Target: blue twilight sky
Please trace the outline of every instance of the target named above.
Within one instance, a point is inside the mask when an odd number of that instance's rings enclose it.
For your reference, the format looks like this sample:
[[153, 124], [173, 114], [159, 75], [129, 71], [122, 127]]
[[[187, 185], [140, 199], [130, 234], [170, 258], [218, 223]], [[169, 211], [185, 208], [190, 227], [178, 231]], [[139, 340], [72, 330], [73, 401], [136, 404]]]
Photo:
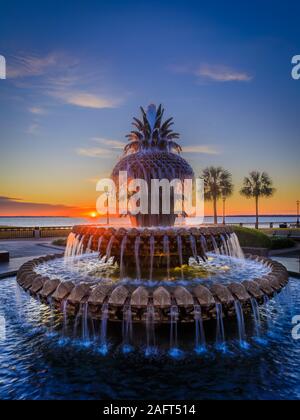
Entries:
[[110, 173], [110, 169], [120, 154], [132, 117], [138, 114], [139, 105], [164, 103], [167, 115], [174, 116], [176, 131], [180, 132], [186, 156], [198, 174], [207, 165], [222, 165], [233, 172], [236, 189], [229, 208], [230, 213], [253, 213], [252, 204], [238, 195], [243, 177], [251, 169], [268, 170], [276, 185], [277, 193], [274, 199], [262, 202], [262, 211], [267, 213], [294, 212], [295, 200], [300, 198], [299, 184], [300, 82], [291, 78], [291, 58], [300, 52], [300, 3], [296, 1], [196, 1], [190, 0], [104, 1], [0, 0], [0, 52], [7, 60], [7, 80], [0, 80], [0, 214], [15, 214], [14, 205], [20, 206], [20, 201], [57, 205], [57, 212], [61, 213], [60, 205], [93, 208], [96, 199], [95, 180]]

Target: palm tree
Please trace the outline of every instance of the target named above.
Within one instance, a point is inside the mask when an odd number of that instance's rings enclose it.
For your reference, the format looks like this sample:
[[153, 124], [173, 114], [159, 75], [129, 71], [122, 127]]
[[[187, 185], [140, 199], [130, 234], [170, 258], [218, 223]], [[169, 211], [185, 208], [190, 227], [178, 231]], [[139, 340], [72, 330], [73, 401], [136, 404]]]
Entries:
[[276, 190], [273, 187], [273, 182], [269, 175], [265, 172], [251, 171], [249, 176], [244, 178], [243, 187], [239, 193], [247, 198], [255, 198], [256, 210], [256, 230], [259, 226], [259, 198], [264, 197], [272, 197]]
[[206, 200], [213, 201], [214, 219], [214, 223], [217, 224], [218, 222], [217, 205], [217, 201], [221, 198], [226, 198], [232, 195], [234, 187], [232, 181], [232, 176], [230, 172], [221, 167], [215, 167], [211, 166], [203, 170], [202, 175], [203, 180], [204, 178], [204, 192]]

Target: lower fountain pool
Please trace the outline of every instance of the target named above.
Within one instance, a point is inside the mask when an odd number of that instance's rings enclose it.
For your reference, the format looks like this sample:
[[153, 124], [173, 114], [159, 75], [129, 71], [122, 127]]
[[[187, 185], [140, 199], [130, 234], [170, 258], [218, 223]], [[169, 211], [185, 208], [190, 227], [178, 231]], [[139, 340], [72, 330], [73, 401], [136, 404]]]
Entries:
[[[300, 373], [299, 342], [292, 338], [292, 318], [300, 313], [300, 295], [299, 280], [292, 279], [284, 290], [259, 308], [253, 299], [253, 313], [244, 317], [244, 323], [238, 316], [235, 322], [220, 318], [201, 324], [200, 307], [195, 308], [195, 323], [184, 328], [176, 323], [176, 308], [171, 313], [173, 322], [169, 325], [162, 325], [158, 330], [153, 324], [153, 308], [148, 307], [146, 321], [150, 328], [130, 328], [130, 312], [128, 308], [123, 324], [117, 324], [113, 329], [103, 310], [102, 321], [87, 324], [82, 316], [70, 327], [68, 320], [49, 305], [42, 304], [24, 292], [17, 284], [13, 277], [0, 282], [0, 399], [7, 399], [173, 399], [300, 399]], [[132, 333], [139, 345], [130, 346], [123, 337], [129, 338]], [[167, 340], [157, 347], [157, 342], [166, 336]], [[122, 332], [112, 333], [118, 327]], [[171, 330], [167, 335], [163, 329]]]

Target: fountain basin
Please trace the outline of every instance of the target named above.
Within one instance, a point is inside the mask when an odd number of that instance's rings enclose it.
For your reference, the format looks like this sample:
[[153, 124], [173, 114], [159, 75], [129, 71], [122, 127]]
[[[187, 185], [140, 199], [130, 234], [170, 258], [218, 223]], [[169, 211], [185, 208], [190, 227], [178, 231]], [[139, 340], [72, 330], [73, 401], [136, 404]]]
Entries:
[[264, 303], [265, 297], [270, 298], [280, 291], [288, 282], [288, 273], [284, 266], [277, 262], [263, 257], [257, 257], [250, 255], [246, 255], [246, 261], [254, 261], [260, 264], [262, 268], [267, 269], [267, 273], [261, 277], [227, 284], [218, 284], [206, 285], [198, 284], [185, 287], [181, 285], [167, 283], [163, 285], [147, 287], [147, 283], [142, 285], [131, 283], [121, 285], [119, 281], [108, 284], [98, 279], [94, 281], [75, 283], [39, 274], [39, 267], [43, 264], [60, 259], [64, 256], [50, 255], [46, 257], [37, 258], [24, 264], [20, 269], [17, 276], [17, 282], [27, 293], [44, 303], [53, 305], [58, 309], [67, 308], [68, 315], [75, 315], [81, 312], [87, 305], [89, 318], [101, 320], [104, 308], [108, 309], [108, 317], [110, 321], [123, 321], [124, 308], [131, 308], [133, 322], [144, 322], [147, 316], [148, 307], [154, 307], [154, 323], [170, 323], [172, 307], [178, 308], [178, 322], [195, 322], [195, 308], [200, 306], [203, 320], [216, 319], [216, 307], [218, 303], [222, 305], [224, 317], [236, 317], [235, 303], [239, 302], [244, 313], [251, 312], [251, 299], [255, 298], [259, 305]]
[[[205, 260], [207, 251], [211, 251], [221, 247], [224, 241], [233, 233], [233, 229], [227, 226], [195, 227], [180, 227], [124, 228], [103, 227], [98, 225], [90, 226], [74, 226], [69, 240], [72, 245], [68, 256], [75, 255], [79, 248], [83, 254], [86, 250], [99, 252], [99, 256], [106, 256], [108, 259], [112, 257], [125, 272], [136, 267], [137, 250], [138, 254], [140, 269], [140, 276], [149, 275], [150, 258], [152, 258], [152, 269], [159, 268], [176, 267], [185, 264], [187, 265], [192, 254]], [[153, 250], [151, 250], [151, 241], [153, 246]], [[179, 249], [179, 240], [180, 242], [180, 252]]]

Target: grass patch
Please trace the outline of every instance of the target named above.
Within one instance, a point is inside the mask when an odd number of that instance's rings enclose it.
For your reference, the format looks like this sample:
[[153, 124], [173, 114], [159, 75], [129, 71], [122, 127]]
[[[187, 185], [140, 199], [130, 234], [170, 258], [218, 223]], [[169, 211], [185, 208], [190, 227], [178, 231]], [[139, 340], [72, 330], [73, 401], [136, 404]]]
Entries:
[[242, 227], [234, 227], [234, 230], [238, 237], [240, 243], [242, 247], [265, 248], [273, 250], [286, 249], [295, 247], [295, 243], [292, 239], [286, 238], [282, 238], [270, 237], [260, 230]]
[[272, 245], [272, 240], [264, 233], [258, 230], [244, 227], [234, 227], [234, 230], [238, 237], [241, 246], [243, 247], [264, 248], [271, 249]]
[[58, 238], [60, 239], [56, 239], [52, 241], [52, 245], [57, 246], [65, 247], [67, 244], [67, 238]]

